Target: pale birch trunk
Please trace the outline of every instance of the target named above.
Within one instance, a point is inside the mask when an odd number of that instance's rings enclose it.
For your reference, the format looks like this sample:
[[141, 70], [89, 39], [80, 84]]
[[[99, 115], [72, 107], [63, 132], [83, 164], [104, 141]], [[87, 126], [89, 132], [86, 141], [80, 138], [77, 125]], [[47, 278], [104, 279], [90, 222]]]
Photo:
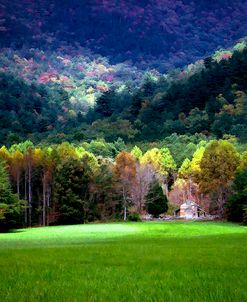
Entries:
[[125, 205], [124, 210], [124, 221], [128, 220], [127, 219], [127, 209]]

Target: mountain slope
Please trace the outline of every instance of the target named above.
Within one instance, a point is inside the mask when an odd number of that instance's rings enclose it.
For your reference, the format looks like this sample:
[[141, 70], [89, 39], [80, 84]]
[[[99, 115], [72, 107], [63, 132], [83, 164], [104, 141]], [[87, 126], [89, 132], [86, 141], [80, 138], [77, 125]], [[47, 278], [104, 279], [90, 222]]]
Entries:
[[130, 60], [145, 68], [152, 66], [164, 72], [175, 67], [180, 67], [208, 55], [220, 47], [228, 47], [238, 39], [247, 34], [247, 0], [192, 1], [184, 0], [175, 1], [167, 0], [141, 1], [127, 0], [113, 1], [105, 0], [83, 1], [75, 0], [69, 1], [47, 0], [39, 1], [25, 0], [21, 1], [15, 0], [2, 0], [0, 18], [0, 47], [20, 48], [24, 46], [47, 49], [56, 49], [63, 45], [79, 45], [89, 48], [95, 52], [108, 57], [114, 62], [122, 62], [126, 60]]
[[180, 134], [201, 132], [214, 134], [220, 137], [226, 134], [231, 134], [246, 139], [247, 127], [247, 49], [246, 44], [242, 43], [236, 46], [234, 52], [226, 51], [228, 52], [217, 53], [212, 57], [205, 59], [204, 63], [198, 71], [191, 75], [183, 76], [186, 69], [175, 78], [170, 79], [166, 77], [161, 77], [157, 80], [151, 77], [131, 96], [131, 100], [125, 108], [118, 105], [120, 97], [118, 93], [114, 92], [106, 94], [99, 98], [94, 114], [90, 113], [89, 116], [91, 120], [102, 119], [109, 123], [109, 128], [111, 122], [119, 118], [129, 120], [138, 132], [136, 139], [150, 140], [151, 139], [159, 139], [175, 132]]

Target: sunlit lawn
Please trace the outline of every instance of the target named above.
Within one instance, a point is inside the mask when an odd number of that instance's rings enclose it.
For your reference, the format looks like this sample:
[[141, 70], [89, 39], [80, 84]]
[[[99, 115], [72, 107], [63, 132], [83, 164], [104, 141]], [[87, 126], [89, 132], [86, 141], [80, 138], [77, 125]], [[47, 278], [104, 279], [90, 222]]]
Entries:
[[224, 223], [188, 222], [148, 222], [146, 223], [124, 223], [35, 228], [23, 230], [8, 234], [0, 234], [0, 301], [69, 301], [191, 301], [235, 301], [247, 301], [247, 227]]

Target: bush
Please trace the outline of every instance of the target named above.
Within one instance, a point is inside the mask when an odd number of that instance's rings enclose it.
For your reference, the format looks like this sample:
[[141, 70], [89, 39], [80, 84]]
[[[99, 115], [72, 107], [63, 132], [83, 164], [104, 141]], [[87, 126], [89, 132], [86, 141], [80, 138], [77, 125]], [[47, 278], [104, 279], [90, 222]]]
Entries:
[[246, 226], [247, 224], [247, 207], [246, 205], [243, 209], [244, 213], [243, 214], [243, 222]]
[[141, 221], [141, 218], [139, 213], [133, 212], [135, 213], [130, 213], [128, 216], [128, 220], [131, 221], [136, 222]]

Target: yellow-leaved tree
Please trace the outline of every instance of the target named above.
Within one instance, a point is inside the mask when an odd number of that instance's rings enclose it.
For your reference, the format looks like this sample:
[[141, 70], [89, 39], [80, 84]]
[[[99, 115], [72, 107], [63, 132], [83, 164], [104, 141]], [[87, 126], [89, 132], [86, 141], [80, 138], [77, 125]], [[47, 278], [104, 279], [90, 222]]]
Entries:
[[217, 210], [220, 215], [223, 215], [224, 211], [224, 205], [226, 201], [232, 181], [234, 178], [236, 170], [239, 165], [240, 160], [240, 156], [234, 146], [230, 142], [223, 140], [218, 141], [214, 140], [207, 146], [204, 153], [201, 161], [200, 166], [199, 186], [202, 193], [210, 194], [211, 196], [216, 195], [216, 202]]
[[148, 165], [152, 166], [154, 170], [158, 175], [161, 181], [164, 186], [164, 189], [167, 196], [168, 194], [168, 176], [174, 172], [176, 168], [176, 164], [168, 148], [164, 148], [160, 149], [156, 148], [152, 148], [154, 149], [149, 150], [141, 157], [140, 161], [141, 165], [147, 166]]

